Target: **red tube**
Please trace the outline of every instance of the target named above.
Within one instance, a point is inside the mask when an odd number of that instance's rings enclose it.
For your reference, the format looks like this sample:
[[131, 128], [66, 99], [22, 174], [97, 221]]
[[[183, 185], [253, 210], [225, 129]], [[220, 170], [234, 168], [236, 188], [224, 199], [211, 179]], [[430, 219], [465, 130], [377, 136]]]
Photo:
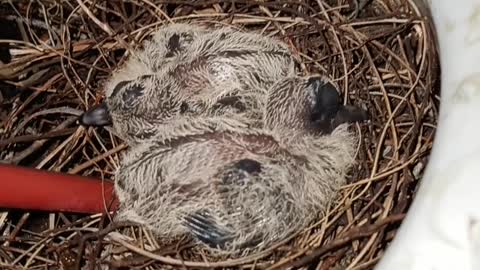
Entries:
[[60, 211], [82, 213], [106, 213], [106, 207], [110, 207], [110, 211], [116, 209], [118, 202], [113, 192], [113, 184], [109, 182], [103, 181], [96, 179], [78, 176], [7, 165], [0, 165], [0, 208], [9, 208], [29, 210], [40, 210], [54, 212]]

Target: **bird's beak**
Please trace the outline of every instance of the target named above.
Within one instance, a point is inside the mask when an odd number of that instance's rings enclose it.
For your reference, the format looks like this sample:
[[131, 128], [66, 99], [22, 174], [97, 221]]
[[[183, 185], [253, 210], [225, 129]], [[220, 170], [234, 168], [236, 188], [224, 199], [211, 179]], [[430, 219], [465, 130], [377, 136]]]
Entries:
[[111, 115], [110, 114], [107, 106], [104, 102], [100, 104], [93, 107], [89, 110], [81, 115], [79, 120], [81, 125], [88, 126], [104, 126], [111, 125], [112, 123]]
[[342, 105], [337, 112], [335, 117], [333, 121], [333, 124], [335, 127], [341, 124], [345, 123], [349, 123], [360, 122], [368, 120], [369, 118], [367, 111], [364, 110], [359, 107], [351, 105]]

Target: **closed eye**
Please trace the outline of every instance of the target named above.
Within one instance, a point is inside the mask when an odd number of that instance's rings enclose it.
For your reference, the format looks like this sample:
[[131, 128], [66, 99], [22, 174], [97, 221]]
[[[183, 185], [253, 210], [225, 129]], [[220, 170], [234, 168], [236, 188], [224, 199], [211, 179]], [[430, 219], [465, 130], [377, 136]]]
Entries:
[[111, 97], [115, 97], [124, 86], [131, 82], [132, 81], [122, 81], [118, 83], [114, 88], [111, 95], [109, 96]]
[[125, 88], [125, 89], [122, 95], [122, 98], [124, 105], [128, 107], [132, 107], [137, 101], [144, 93], [144, 86], [140, 84], [136, 83]]

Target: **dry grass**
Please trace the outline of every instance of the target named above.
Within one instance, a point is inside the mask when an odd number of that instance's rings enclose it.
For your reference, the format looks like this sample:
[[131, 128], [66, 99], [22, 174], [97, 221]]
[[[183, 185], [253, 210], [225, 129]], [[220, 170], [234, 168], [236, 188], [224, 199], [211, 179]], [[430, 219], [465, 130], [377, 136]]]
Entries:
[[[40, 1], [15, 1], [15, 6], [5, 3], [0, 6], [0, 18], [23, 19], [21, 41], [10, 41], [12, 58], [8, 64], [0, 65], [0, 159], [12, 164], [111, 179], [125, 145], [117, 138], [102, 129], [84, 129], [75, 122], [77, 115], [102, 99], [102, 83], [114, 68], [124, 61], [128, 53], [160, 25], [170, 22], [186, 21], [228, 25], [279, 37], [302, 55], [305, 73], [324, 72], [337, 82], [344, 94], [345, 102], [367, 107], [372, 118], [370, 122], [357, 127], [362, 136], [357, 159], [359, 164], [353, 171], [339, 201], [333, 204], [327, 216], [316, 224], [265, 252], [240, 259], [225, 258], [213, 259], [184, 239], [172, 244], [161, 243], [142, 228], [129, 224], [112, 224], [106, 215], [85, 216], [63, 213], [48, 213], [13, 211], [0, 212], [0, 268], [28, 269], [95, 269], [103, 265], [119, 268], [161, 269], [172, 268], [224, 268], [281, 269], [294, 266], [312, 269], [371, 269], [379, 259], [394, 235], [409, 206], [431, 150], [438, 112], [438, 63], [431, 23], [412, 1], [398, 0], [349, 1], [345, 0], [303, 0], [257, 1], [252, 0], [180, 1], [135, 0], [131, 1], [44, 0]], [[0, 46], [5, 46], [6, 41], [0, 41]]]

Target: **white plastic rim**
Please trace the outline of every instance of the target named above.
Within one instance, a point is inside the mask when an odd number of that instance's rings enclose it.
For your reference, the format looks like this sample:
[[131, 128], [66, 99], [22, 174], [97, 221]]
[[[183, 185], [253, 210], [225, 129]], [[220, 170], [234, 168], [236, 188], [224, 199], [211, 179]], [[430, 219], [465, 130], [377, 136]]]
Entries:
[[380, 270], [447, 270], [457, 269], [461, 270], [480, 269], [480, 0], [430, 0], [428, 4], [432, 14], [438, 38], [441, 68], [441, 100], [437, 131], [434, 141], [432, 153], [418, 191], [410, 209], [394, 240], [375, 269]]

